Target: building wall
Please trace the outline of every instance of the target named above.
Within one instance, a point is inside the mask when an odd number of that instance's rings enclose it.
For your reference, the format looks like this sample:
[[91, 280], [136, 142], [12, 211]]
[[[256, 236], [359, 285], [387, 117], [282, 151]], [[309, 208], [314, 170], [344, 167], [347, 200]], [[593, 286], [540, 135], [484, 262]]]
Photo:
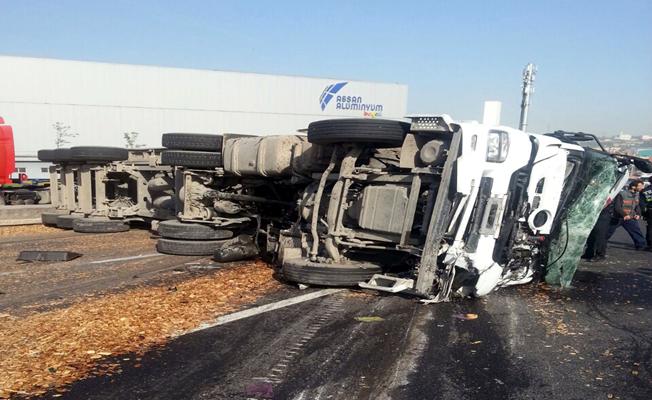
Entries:
[[[343, 117], [368, 117], [401, 118], [407, 113], [407, 85], [368, 82], [230, 72], [31, 58], [0, 56], [0, 114], [14, 129], [17, 152], [34, 154], [38, 149], [53, 147], [55, 134], [52, 126], [56, 121], [70, 126], [78, 135], [71, 144], [124, 145], [123, 132], [139, 132], [138, 144], [160, 147], [160, 135], [166, 132], [240, 133], [263, 134], [291, 133], [307, 127], [309, 122], [321, 119]], [[346, 82], [322, 110], [320, 97], [328, 85]]]
[[12, 179], [19, 179], [19, 174], [23, 173], [27, 174], [29, 179], [49, 179], [49, 169], [48, 169], [51, 164], [48, 162], [42, 162], [34, 157], [25, 157], [17, 156], [16, 158], [15, 169], [11, 176]]

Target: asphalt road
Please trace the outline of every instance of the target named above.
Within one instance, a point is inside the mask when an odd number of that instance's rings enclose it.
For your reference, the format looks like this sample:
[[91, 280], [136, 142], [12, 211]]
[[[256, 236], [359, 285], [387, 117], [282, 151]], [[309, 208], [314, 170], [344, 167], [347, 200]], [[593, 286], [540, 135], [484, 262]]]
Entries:
[[[20, 235], [0, 237], [0, 312], [8, 312], [17, 315], [54, 308], [64, 307], [81, 296], [94, 296], [122, 290], [144, 284], [155, 284], [160, 282], [181, 279], [194, 274], [207, 272], [195, 267], [211, 264], [210, 257], [189, 257], [162, 255], [155, 251], [155, 240], [147, 230], [135, 229], [123, 233], [101, 234], [83, 234], [49, 228], [46, 232], [29, 235]], [[32, 263], [15, 261], [21, 250], [59, 250], [76, 252], [83, 255], [79, 258], [66, 262], [38, 262]]]
[[[347, 291], [207, 329], [180, 337], [161, 350], [147, 354], [139, 365], [125, 364], [121, 374], [87, 379], [77, 383], [61, 399], [243, 399], [250, 398], [309, 399], [651, 399], [652, 393], [652, 253], [633, 251], [619, 234], [606, 262], [581, 264], [572, 289], [559, 290], [533, 285], [503, 289], [482, 299], [460, 300], [445, 304], [423, 305], [410, 298]], [[290, 298], [304, 293], [292, 288], [282, 295]], [[380, 317], [360, 322], [356, 317]], [[467, 314], [477, 314], [477, 319], [468, 319]]]

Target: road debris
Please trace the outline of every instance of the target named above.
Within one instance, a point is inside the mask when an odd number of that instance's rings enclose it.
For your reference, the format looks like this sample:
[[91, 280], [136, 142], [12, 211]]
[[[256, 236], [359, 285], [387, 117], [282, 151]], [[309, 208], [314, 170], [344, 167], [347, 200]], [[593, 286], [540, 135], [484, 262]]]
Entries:
[[468, 313], [464, 314], [456, 314], [452, 316], [454, 317], [461, 320], [474, 320], [478, 318], [478, 315], [473, 313]]
[[377, 316], [362, 316], [360, 317], [355, 317], [355, 321], [356, 320], [360, 322], [379, 322], [384, 321], [384, 318]]
[[48, 251], [30, 250], [20, 251], [16, 261], [34, 261], [57, 262], [65, 262], [73, 260], [82, 256], [82, 254], [69, 251]]
[[255, 382], [250, 384], [245, 388], [245, 392], [246, 396], [256, 398], [270, 399], [273, 398], [273, 387], [271, 383], [267, 382]]

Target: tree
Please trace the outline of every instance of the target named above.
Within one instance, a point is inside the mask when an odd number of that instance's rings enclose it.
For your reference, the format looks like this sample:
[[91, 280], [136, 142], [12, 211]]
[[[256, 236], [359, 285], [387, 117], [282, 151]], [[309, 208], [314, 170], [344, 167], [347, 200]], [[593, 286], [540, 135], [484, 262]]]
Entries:
[[139, 133], [137, 132], [124, 132], [123, 135], [124, 141], [125, 139], [125, 144], [127, 148], [136, 148], [143, 147], [143, 145], [136, 144]]
[[71, 127], [61, 122], [56, 122], [52, 125], [55, 132], [55, 147], [60, 148], [71, 142], [67, 139], [70, 139], [78, 136], [78, 133], [71, 132]]

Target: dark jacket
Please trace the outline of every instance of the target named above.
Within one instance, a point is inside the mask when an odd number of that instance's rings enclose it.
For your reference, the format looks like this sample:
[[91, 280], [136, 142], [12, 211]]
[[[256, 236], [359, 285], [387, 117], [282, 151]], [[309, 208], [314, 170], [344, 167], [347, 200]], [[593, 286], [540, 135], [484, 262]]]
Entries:
[[613, 205], [614, 217], [623, 218], [628, 215], [631, 217], [640, 216], [641, 214], [641, 210], [639, 202], [639, 193], [633, 193], [628, 190], [623, 190], [618, 194], [614, 200]]
[[640, 205], [642, 212], [642, 214], [648, 216], [648, 219], [652, 214], [652, 184], [646, 187], [640, 194]]

